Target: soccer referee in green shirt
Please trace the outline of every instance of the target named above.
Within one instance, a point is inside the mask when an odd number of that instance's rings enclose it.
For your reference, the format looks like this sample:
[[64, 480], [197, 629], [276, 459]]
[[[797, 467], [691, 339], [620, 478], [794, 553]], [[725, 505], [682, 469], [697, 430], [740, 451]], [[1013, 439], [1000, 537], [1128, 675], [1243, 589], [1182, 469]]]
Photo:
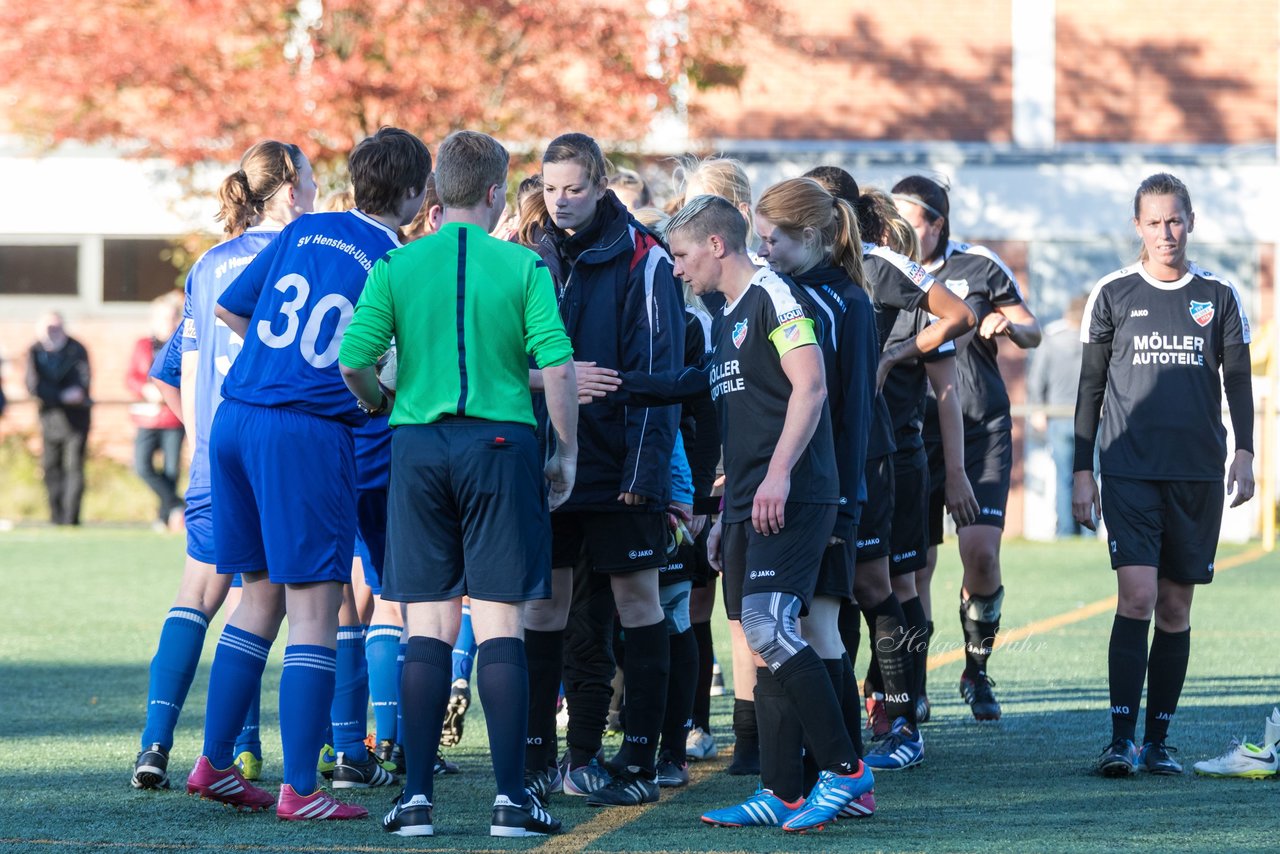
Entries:
[[[436, 185], [444, 210], [440, 231], [390, 253], [373, 267], [340, 348], [343, 377], [366, 411], [377, 415], [391, 406], [392, 456], [384, 598], [405, 603], [408, 643], [401, 686], [406, 773], [404, 793], [382, 823], [386, 831], [405, 836], [433, 835], [433, 765], [450, 688], [451, 650], [458, 633], [462, 596], [469, 595], [478, 647], [476, 674], [487, 723], [497, 788], [490, 835], [513, 837], [556, 833], [561, 825], [523, 789], [523, 761], [527, 719], [528, 679], [520, 622], [521, 602], [550, 596], [550, 510], [573, 490], [577, 456], [577, 394], [571, 344], [561, 322], [548, 269], [533, 251], [489, 236], [504, 209], [509, 156], [496, 139], [464, 130], [450, 135], [438, 149]], [[541, 370], [557, 450], [543, 470], [535, 435], [528, 367], [530, 355]], [[397, 344], [398, 374], [393, 405], [377, 381], [374, 366], [394, 335]]]

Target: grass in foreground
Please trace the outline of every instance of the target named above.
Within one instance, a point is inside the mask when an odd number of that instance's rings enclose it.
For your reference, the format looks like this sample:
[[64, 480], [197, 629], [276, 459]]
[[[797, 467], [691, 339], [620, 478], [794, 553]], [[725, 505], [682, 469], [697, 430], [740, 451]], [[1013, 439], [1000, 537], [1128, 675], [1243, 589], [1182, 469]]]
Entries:
[[[554, 797], [551, 808], [570, 832], [541, 843], [491, 839], [485, 834], [492, 794], [481, 708], [469, 714], [464, 744], [450, 753], [466, 773], [437, 781], [437, 833], [434, 839], [404, 840], [381, 833], [378, 823], [393, 790], [342, 793], [371, 809], [370, 821], [298, 826], [264, 815], [238, 815], [179, 793], [199, 747], [209, 658], [218, 632], [213, 630], [172, 750], [175, 792], [143, 793], [129, 790], [128, 778], [143, 717], [148, 663], [181, 569], [182, 540], [138, 531], [21, 529], [0, 535], [0, 627], [0, 759], [7, 771], [0, 796], [0, 850], [253, 851], [673, 851], [934, 851], [1263, 850], [1274, 849], [1274, 819], [1280, 783], [1195, 778], [1103, 780], [1090, 774], [1091, 763], [1109, 737], [1105, 673], [1111, 610], [1021, 640], [996, 654], [991, 665], [1006, 716], [996, 724], [974, 723], [956, 693], [960, 663], [945, 664], [929, 674], [935, 721], [924, 726], [928, 761], [921, 768], [878, 779], [876, 818], [797, 838], [776, 831], [712, 829], [699, 824], [700, 812], [745, 798], [754, 784], [719, 773], [728, 758], [730, 697], [713, 705], [722, 758], [696, 767], [694, 784], [643, 810], [592, 811], [579, 798]], [[1260, 736], [1263, 718], [1279, 700], [1273, 603], [1280, 596], [1279, 557], [1267, 555], [1225, 572], [1196, 598], [1191, 669], [1171, 739], [1186, 765], [1221, 751], [1230, 735]], [[1104, 550], [1098, 543], [1010, 544], [1005, 547], [1006, 632], [1114, 595]], [[952, 544], [945, 552], [934, 586], [938, 655], [958, 646], [958, 565]], [[263, 741], [267, 751], [266, 786], [278, 785], [280, 766], [274, 712], [282, 644], [278, 644], [264, 683]], [[728, 639], [718, 622], [718, 651], [727, 663]], [[1220, 566], [1245, 549], [1222, 548]]]

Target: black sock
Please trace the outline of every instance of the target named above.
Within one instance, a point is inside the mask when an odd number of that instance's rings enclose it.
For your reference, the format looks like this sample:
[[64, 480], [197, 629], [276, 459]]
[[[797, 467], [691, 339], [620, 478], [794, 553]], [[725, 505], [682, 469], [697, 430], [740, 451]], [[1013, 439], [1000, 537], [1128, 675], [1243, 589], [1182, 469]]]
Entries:
[[693, 725], [700, 728], [706, 733], [711, 733], [710, 716], [711, 697], [710, 693], [713, 679], [714, 653], [711, 622], [694, 623], [692, 628], [698, 647], [698, 675], [693, 710]]
[[845, 603], [841, 605], [838, 617], [838, 630], [848, 658], [851, 665], [856, 664], [858, 648], [861, 638], [861, 610], [856, 603]]
[[513, 636], [489, 639], [478, 646], [475, 669], [479, 698], [484, 708], [489, 740], [491, 760], [495, 775], [498, 794], [504, 795], [517, 804], [524, 800], [522, 748], [525, 743], [529, 681], [523, 641]]
[[913, 655], [909, 648], [909, 641], [903, 609], [896, 596], [891, 593], [886, 599], [868, 610], [868, 615], [874, 618], [875, 626], [874, 649], [884, 687], [886, 714], [891, 723], [902, 717], [913, 730], [916, 726], [914, 689], [915, 683]]
[[731, 766], [746, 767], [759, 766], [759, 731], [754, 701], [735, 697], [733, 709], [733, 729], [735, 741], [734, 758]]
[[913, 695], [917, 700], [923, 691], [924, 672], [927, 667], [928, 646], [927, 635], [927, 622], [922, 604], [918, 595], [901, 603], [907, 634], [907, 647], [912, 659]]
[[847, 653], [841, 660], [843, 675], [841, 698], [841, 705], [846, 727], [850, 736], [856, 754], [860, 757], [864, 754], [864, 745], [862, 739], [862, 701], [859, 693], [856, 675], [849, 655]]
[[1149, 620], [1137, 620], [1117, 615], [1114, 619], [1108, 654], [1109, 686], [1113, 739], [1126, 738], [1132, 740], [1135, 736], [1138, 711], [1147, 669]]
[[[968, 614], [966, 603], [962, 596], [962, 603], [960, 609], [960, 615], [965, 642], [965, 675], [974, 680], [981, 674], [987, 674], [988, 662], [994, 647], [1000, 624], [998, 614], [993, 621], [974, 620]], [[971, 595], [967, 602], [982, 602], [993, 598]], [[1001, 596], [1002, 590], [992, 595]]]
[[670, 658], [666, 708], [662, 732], [661, 750], [679, 765], [685, 762], [685, 749], [688, 733], [692, 725], [691, 717], [698, 676], [698, 657], [697, 640], [691, 629], [675, 635], [669, 635], [670, 649]]
[[615, 606], [608, 577], [577, 566], [574, 571], [573, 598], [564, 634], [562, 682], [569, 714], [566, 738], [571, 766], [576, 767], [589, 763], [601, 749], [612, 696], [612, 682], [615, 672]]
[[[918, 671], [917, 675], [919, 682], [919, 695], [923, 696], [927, 695], [927, 675], [928, 669], [927, 664]], [[934, 621], [928, 620], [926, 624], [926, 641], [924, 653], [927, 659], [928, 650], [930, 649], [935, 630]]]
[[804, 740], [804, 731], [787, 692], [773, 673], [766, 668], [757, 668], [754, 706], [760, 732], [768, 733], [768, 737], [760, 741], [759, 750], [761, 784], [785, 802], [793, 802], [803, 797], [805, 793], [802, 752]]
[[525, 768], [530, 771], [543, 771], [556, 761], [555, 749], [556, 729], [555, 714], [561, 679], [564, 631], [547, 632], [525, 629], [525, 646], [529, 684], [529, 701], [525, 756]]
[[858, 761], [844, 723], [842, 711], [826, 668], [812, 647], [806, 646], [779, 667], [774, 675], [785, 691], [803, 728], [806, 741], [812, 746], [814, 757], [820, 769], [833, 771], [838, 774], [852, 774]]
[[440, 729], [438, 722], [442, 720], [449, 701], [452, 672], [452, 645], [438, 639], [413, 635], [408, 641], [401, 680], [400, 699], [405, 724], [398, 737], [405, 753], [406, 772], [404, 781], [405, 793], [410, 797], [421, 794], [432, 800], [435, 758], [439, 747]]
[[1170, 724], [1174, 716], [1183, 686], [1189, 661], [1190, 643], [1190, 629], [1181, 632], [1167, 633], [1156, 627], [1150, 646], [1147, 669], [1147, 703], [1144, 742], [1162, 743], [1166, 738]]
[[665, 714], [669, 673], [670, 647], [665, 620], [661, 620], [651, 626], [625, 628], [628, 653], [624, 674], [627, 709], [623, 746], [618, 755], [620, 765], [637, 767], [643, 772], [654, 772], [657, 746]]

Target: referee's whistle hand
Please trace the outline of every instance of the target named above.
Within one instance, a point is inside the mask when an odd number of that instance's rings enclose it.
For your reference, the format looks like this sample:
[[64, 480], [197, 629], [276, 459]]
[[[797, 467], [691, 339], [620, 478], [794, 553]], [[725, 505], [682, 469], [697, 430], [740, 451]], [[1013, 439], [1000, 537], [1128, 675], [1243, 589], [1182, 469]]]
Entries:
[[548, 503], [550, 510], [555, 510], [569, 498], [573, 490], [576, 477], [576, 456], [569, 458], [556, 454], [545, 464], [544, 473], [549, 485]]
[[1253, 454], [1244, 450], [1237, 450], [1229, 468], [1226, 489], [1228, 495], [1235, 494], [1230, 507], [1234, 508], [1252, 499], [1255, 491], [1255, 483], [1253, 471]]
[[1075, 521], [1081, 525], [1092, 531], [1097, 531], [1096, 520], [1101, 513], [1099, 493], [1096, 481], [1091, 471], [1076, 471], [1073, 476], [1072, 508]]

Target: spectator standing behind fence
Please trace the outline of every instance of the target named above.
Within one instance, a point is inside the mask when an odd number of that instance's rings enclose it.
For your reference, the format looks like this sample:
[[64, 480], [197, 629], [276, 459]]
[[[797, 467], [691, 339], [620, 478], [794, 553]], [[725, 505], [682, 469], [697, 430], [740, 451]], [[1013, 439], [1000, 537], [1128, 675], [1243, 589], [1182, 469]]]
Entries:
[[[157, 530], [180, 529], [185, 502], [178, 495], [177, 490], [184, 430], [182, 422], [164, 403], [159, 390], [149, 379], [149, 372], [157, 352], [165, 346], [180, 317], [182, 300], [177, 294], [171, 292], [151, 302], [150, 333], [135, 343], [126, 376], [126, 386], [137, 401], [130, 406], [130, 415], [137, 429], [135, 440], [135, 471], [157, 496], [159, 503], [153, 527]], [[159, 466], [155, 465], [157, 451], [160, 455]]]
[[[1055, 472], [1054, 488], [1056, 515], [1056, 537], [1078, 536], [1085, 531], [1073, 518], [1071, 499], [1073, 483], [1074, 423], [1072, 412], [1075, 403], [1083, 345], [1080, 341], [1080, 328], [1086, 297], [1082, 295], [1072, 300], [1062, 318], [1046, 327], [1042, 344], [1031, 357], [1027, 383], [1028, 402], [1033, 408], [1030, 418], [1031, 425], [1045, 440], [1051, 453]], [[1054, 412], [1045, 412], [1046, 407]]]
[[90, 425], [91, 400], [89, 396], [90, 368], [87, 351], [80, 342], [65, 333], [63, 316], [57, 312], [49, 312], [41, 317], [36, 327], [37, 341], [29, 348], [26, 377], [29, 394], [38, 400], [43, 444], [42, 463], [52, 522], [57, 525], [78, 525], [84, 485], [84, 464], [85, 446]]

